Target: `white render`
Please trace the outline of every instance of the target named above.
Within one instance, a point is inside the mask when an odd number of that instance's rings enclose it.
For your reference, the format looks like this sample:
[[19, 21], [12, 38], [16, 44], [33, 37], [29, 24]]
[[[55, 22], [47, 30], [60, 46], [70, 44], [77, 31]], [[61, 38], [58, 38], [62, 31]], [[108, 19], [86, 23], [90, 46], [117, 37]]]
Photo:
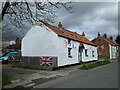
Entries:
[[[98, 60], [97, 49], [97, 47], [83, 43], [83, 44], [86, 50], [87, 48], [88, 50], [88, 57], [85, 56], [85, 50], [83, 49], [81, 61], [78, 57], [79, 52], [78, 49], [79, 51], [79, 46], [81, 42], [76, 42], [78, 41], [71, 40], [71, 45], [68, 45], [68, 39], [63, 37], [58, 36], [56, 33], [49, 29], [45, 26], [41, 27], [41, 26], [36, 25], [32, 27], [24, 37], [22, 40], [22, 56], [31, 56], [31, 57], [35, 56], [39, 57], [40, 56], [49, 56], [58, 57], [58, 66], [61, 66], [73, 64], [80, 63], [80, 61], [85, 62], [86, 62], [94, 60]], [[72, 58], [68, 57], [68, 47], [73, 49], [71, 49], [71, 54]], [[94, 57], [92, 57], [92, 51], [94, 51]]]
[[110, 59], [116, 59], [118, 55], [117, 50], [118, 49], [117, 46], [114, 46], [109, 44], [109, 49], [110, 47], [109, 51], [110, 49]]
[[36, 25], [37, 26], [33, 26], [24, 37], [22, 40], [22, 56], [57, 56], [58, 48], [57, 46], [58, 40], [57, 36], [54, 32], [43, 26], [43, 27]]
[[[83, 51], [82, 56], [82, 61], [85, 62], [96, 60], [98, 59], [97, 48], [97, 47], [85, 44], [84, 43], [85, 48], [85, 49], [82, 49], [84, 50]], [[88, 49], [88, 57], [85, 56], [85, 50]], [[92, 55], [92, 51], [94, 51], [94, 58]]]

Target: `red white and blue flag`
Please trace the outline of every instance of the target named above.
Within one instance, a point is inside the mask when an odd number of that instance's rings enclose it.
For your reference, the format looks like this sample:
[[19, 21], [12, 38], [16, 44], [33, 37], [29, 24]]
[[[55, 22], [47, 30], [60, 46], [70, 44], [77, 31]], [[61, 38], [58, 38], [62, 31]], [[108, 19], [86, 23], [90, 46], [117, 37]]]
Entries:
[[40, 65], [43, 66], [51, 66], [52, 64], [52, 57], [40, 57]]

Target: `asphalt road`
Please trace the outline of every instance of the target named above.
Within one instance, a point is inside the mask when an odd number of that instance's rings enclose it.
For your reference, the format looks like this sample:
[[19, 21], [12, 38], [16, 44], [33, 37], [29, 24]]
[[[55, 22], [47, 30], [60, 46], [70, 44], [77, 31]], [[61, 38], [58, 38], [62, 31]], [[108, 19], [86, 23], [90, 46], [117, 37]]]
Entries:
[[33, 87], [34, 88], [118, 88], [118, 62], [113, 62], [113, 63], [99, 67], [94, 69], [88, 70], [78, 70], [72, 73], [68, 76], [63, 77], [55, 80], [50, 81], [46, 83], [41, 84]]

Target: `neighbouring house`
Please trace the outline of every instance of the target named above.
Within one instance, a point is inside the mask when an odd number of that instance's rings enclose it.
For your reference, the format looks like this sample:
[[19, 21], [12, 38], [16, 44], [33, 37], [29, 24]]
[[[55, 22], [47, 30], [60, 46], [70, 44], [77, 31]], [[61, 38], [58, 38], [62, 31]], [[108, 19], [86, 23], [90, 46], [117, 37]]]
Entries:
[[92, 42], [98, 46], [97, 53], [98, 51], [98, 58], [101, 59], [117, 59], [119, 55], [117, 54], [119, 54], [118, 51], [118, 45], [115, 41], [114, 42], [112, 37], [108, 38], [107, 39], [107, 34], [104, 34], [103, 37], [101, 36], [99, 32], [98, 33], [98, 37], [93, 40]]
[[[43, 23], [43, 25], [42, 26], [38, 25], [34, 25], [23, 38], [22, 41], [22, 56], [25, 57], [39, 57], [38, 61], [40, 62], [39, 65], [43, 65], [43, 66], [47, 64], [48, 66], [52, 63], [53, 65], [54, 63], [56, 67], [68, 65], [74, 64], [82, 62], [86, 62], [96, 60], [98, 59], [97, 48], [97, 46], [86, 38], [84, 33], [84, 31], [82, 35], [78, 34], [74, 32], [69, 31], [63, 28], [61, 23], [59, 23], [58, 27], [56, 27], [47, 23]], [[35, 59], [34, 62], [36, 61]]]
[[120, 59], [120, 45], [119, 43], [118, 50], [118, 59]]
[[21, 50], [21, 39], [20, 38], [16, 38], [16, 40], [15, 41], [11, 41], [9, 46], [6, 47], [6, 49], [19, 50]]
[[2, 37], [1, 47], [0, 45], [1, 51], [0, 49], [1, 53], [8, 52], [8, 50], [6, 50], [6, 47], [10, 45], [10, 40], [4, 37]]

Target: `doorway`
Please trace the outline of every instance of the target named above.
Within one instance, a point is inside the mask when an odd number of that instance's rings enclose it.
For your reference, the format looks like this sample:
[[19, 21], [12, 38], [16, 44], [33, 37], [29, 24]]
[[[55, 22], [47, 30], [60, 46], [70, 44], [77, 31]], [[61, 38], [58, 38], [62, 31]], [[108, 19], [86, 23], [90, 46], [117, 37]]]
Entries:
[[81, 48], [78, 52], [78, 61], [79, 63], [82, 62], [82, 52]]

